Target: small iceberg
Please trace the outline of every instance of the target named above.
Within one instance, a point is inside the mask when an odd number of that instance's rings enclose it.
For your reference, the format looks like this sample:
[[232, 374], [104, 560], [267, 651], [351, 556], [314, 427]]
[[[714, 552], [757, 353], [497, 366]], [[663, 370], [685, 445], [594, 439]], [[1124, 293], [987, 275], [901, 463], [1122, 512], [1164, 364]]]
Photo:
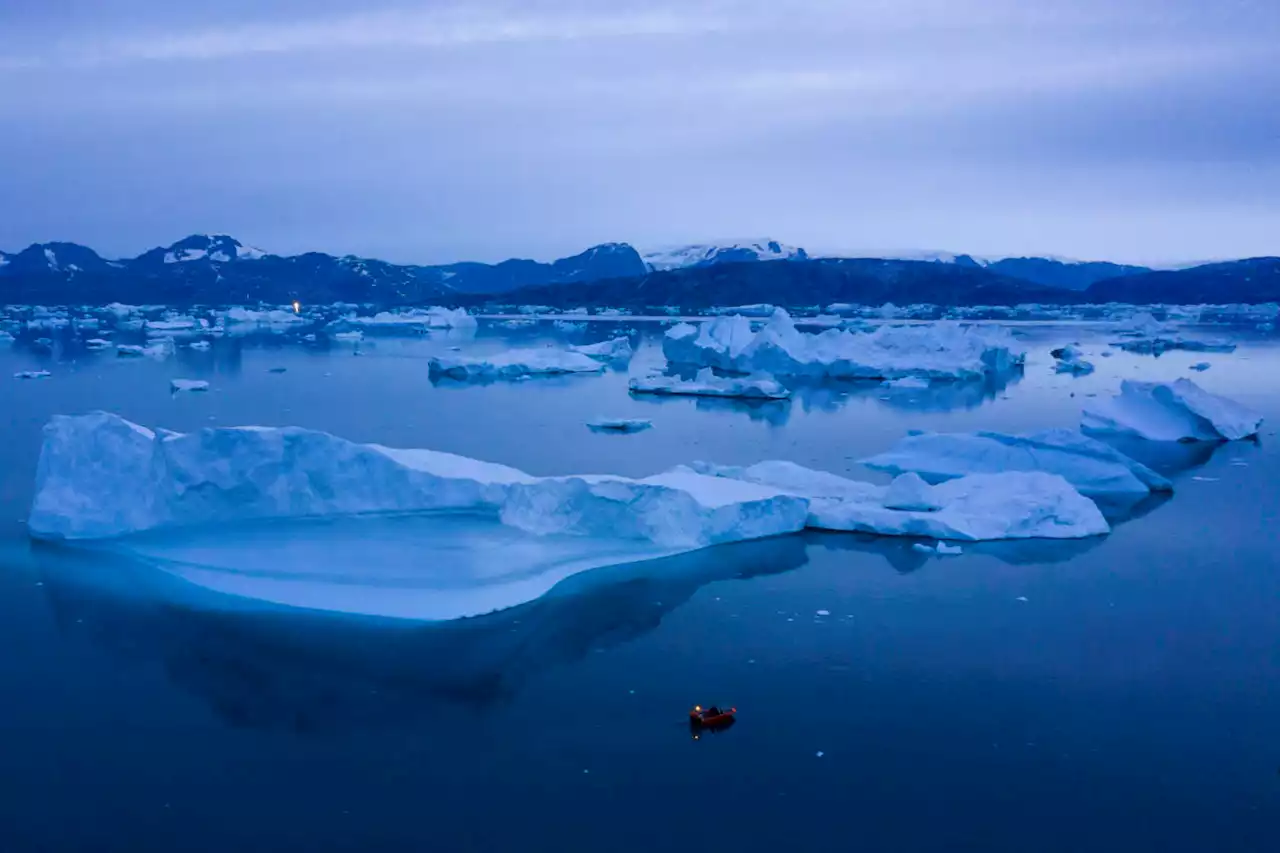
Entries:
[[363, 340], [364, 336], [363, 332], [356, 330], [334, 332], [330, 337], [332, 340], [347, 343], [357, 343]]
[[720, 317], [700, 325], [680, 324], [667, 331], [663, 341], [663, 352], [670, 364], [712, 368], [742, 374], [762, 373], [786, 377], [849, 379], [896, 379], [909, 376], [938, 380], [978, 379], [1010, 371], [1022, 364], [1026, 353], [1003, 328], [985, 330], [948, 321], [916, 326], [883, 327], [871, 332], [829, 329], [818, 334], [801, 333], [786, 310], [777, 309], [758, 332], [745, 316]]
[[1172, 491], [1172, 482], [1104, 443], [1073, 430], [1056, 429], [1025, 435], [1014, 435], [992, 432], [962, 433], [926, 433], [905, 437], [892, 450], [861, 460], [867, 467], [895, 474], [913, 472], [934, 483], [975, 474], [993, 474], [1003, 472], [1044, 472], [1062, 477], [1085, 496], [1115, 500], [1142, 499], [1152, 492]]
[[619, 337], [594, 344], [569, 347], [570, 351], [585, 355], [598, 360], [608, 362], [624, 362], [630, 360], [634, 354], [634, 349], [628, 337]]
[[1077, 375], [1086, 375], [1094, 372], [1095, 366], [1090, 362], [1084, 359], [1079, 349], [1074, 346], [1070, 345], [1053, 350], [1050, 354], [1056, 359], [1055, 372]]
[[206, 340], [199, 340], [191, 342], [187, 345], [191, 350], [204, 351], [211, 349], [211, 343]]
[[430, 376], [469, 381], [482, 381], [556, 375], [601, 373], [606, 369], [604, 364], [588, 355], [563, 349], [543, 348], [510, 350], [485, 357], [474, 357], [458, 355], [432, 357], [429, 362]]
[[1197, 372], [1203, 372], [1209, 370], [1212, 365], [1208, 362], [1199, 362], [1190, 366], [1190, 369]]
[[116, 348], [117, 356], [136, 358], [142, 357], [157, 358], [164, 358], [170, 353], [170, 344], [167, 340], [145, 345], [118, 344]]
[[891, 390], [928, 390], [930, 387], [930, 382], [922, 377], [912, 376], [906, 376], [898, 379], [886, 380], [882, 382], [880, 387]]
[[26, 370], [13, 373], [14, 379], [22, 379], [24, 380], [46, 378], [51, 376], [51, 372], [44, 370]]
[[942, 541], [938, 541], [935, 546], [924, 543], [917, 543], [913, 544], [912, 549], [917, 552], [926, 554], [944, 556], [959, 555], [963, 553], [963, 548], [959, 546], [954, 546]]
[[787, 400], [792, 393], [771, 377], [765, 376], [752, 376], [744, 378], [723, 378], [715, 376], [712, 368], [702, 368], [691, 382], [678, 377], [659, 375], [632, 377], [629, 382], [630, 392], [637, 394], [698, 396], [707, 397], [736, 398], [752, 400]]
[[85, 347], [90, 350], [101, 350], [110, 348], [111, 342], [108, 340], [100, 338], [93, 338], [85, 340]]
[[1092, 401], [1084, 410], [1081, 428], [1088, 432], [1132, 436], [1154, 441], [1213, 441], [1246, 439], [1257, 434], [1264, 419], [1261, 415], [1234, 401], [1205, 391], [1189, 379], [1179, 379], [1172, 383], [1123, 381], [1119, 396]]
[[473, 330], [477, 328], [477, 320], [464, 309], [451, 309], [436, 306], [423, 309], [412, 309], [405, 311], [385, 311], [366, 317], [350, 316], [339, 322], [370, 328], [410, 328], [435, 329]]
[[170, 384], [171, 392], [203, 392], [209, 390], [209, 382], [204, 380], [173, 379]]
[[594, 431], [624, 433], [634, 433], [652, 428], [652, 421], [645, 419], [619, 419], [603, 418], [588, 422], [587, 426]]
[[1111, 344], [1117, 348], [1140, 354], [1160, 355], [1167, 351], [1178, 350], [1201, 352], [1233, 352], [1237, 346], [1228, 342], [1212, 340], [1202, 340], [1181, 335], [1174, 332], [1171, 324], [1161, 322], [1148, 312], [1140, 312], [1132, 317], [1126, 327], [1122, 328], [1125, 338]]
[[1108, 533], [1111, 529], [1095, 503], [1079, 493], [1063, 477], [1036, 471], [969, 475], [931, 486], [909, 473], [910, 483], [883, 486], [847, 478], [782, 461], [767, 461], [743, 469], [698, 463], [691, 468], [698, 472], [772, 487], [810, 499], [807, 527], [824, 530], [872, 533], [882, 535], [973, 541], [1034, 538], [1061, 539], [1080, 538]]

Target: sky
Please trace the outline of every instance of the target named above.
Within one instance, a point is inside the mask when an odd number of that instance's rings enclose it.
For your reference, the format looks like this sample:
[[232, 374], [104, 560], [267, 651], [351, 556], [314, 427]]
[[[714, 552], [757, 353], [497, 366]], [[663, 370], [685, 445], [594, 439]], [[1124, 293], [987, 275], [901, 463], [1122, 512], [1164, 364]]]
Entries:
[[874, 254], [921, 248], [996, 256], [1037, 254], [1155, 263], [1280, 254], [1280, 2], [1269, 0], [469, 0], [462, 2], [297, 0], [0, 0], [0, 249], [15, 251], [34, 241], [70, 240], [119, 258], [196, 233], [226, 233], [280, 255], [315, 250], [419, 263], [569, 255], [600, 242], [624, 241], [640, 247], [768, 236], [824, 254]]

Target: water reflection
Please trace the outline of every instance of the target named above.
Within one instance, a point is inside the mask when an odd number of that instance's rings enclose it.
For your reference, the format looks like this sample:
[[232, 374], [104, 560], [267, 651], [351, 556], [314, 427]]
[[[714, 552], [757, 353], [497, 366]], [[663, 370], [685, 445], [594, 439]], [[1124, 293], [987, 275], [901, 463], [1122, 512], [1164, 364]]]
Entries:
[[[1100, 546], [1106, 541], [1104, 537], [1091, 537], [1084, 539], [1062, 540], [1030, 539], [975, 543], [963, 543], [964, 554], [981, 554], [1011, 565], [1044, 565], [1068, 562]], [[921, 540], [881, 537], [865, 534], [807, 532], [800, 537], [811, 545], [828, 550], [880, 555], [898, 574], [907, 574], [920, 570], [939, 557], [915, 550], [913, 545]]]
[[799, 537], [786, 537], [712, 548], [671, 558], [588, 571], [564, 581], [541, 599], [492, 615], [437, 624], [428, 624], [326, 615], [310, 611], [238, 609], [207, 595], [195, 600], [178, 585], [139, 581], [154, 570], [122, 556], [34, 544], [33, 555], [57, 622], [66, 635], [83, 635], [116, 657], [160, 661], [172, 682], [205, 701], [228, 725], [307, 732], [377, 726], [480, 711], [506, 699], [541, 672], [646, 634], [707, 583], [791, 571], [806, 563], [806, 543]]

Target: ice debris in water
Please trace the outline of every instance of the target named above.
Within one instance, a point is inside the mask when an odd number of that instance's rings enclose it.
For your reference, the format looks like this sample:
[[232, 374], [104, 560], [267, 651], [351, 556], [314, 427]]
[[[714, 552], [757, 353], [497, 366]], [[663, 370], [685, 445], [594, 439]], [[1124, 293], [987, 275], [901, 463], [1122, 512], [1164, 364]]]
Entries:
[[85, 347], [90, 350], [100, 350], [109, 348], [112, 343], [108, 340], [100, 338], [90, 338], [85, 341]]
[[[809, 528], [969, 541], [1029, 538], [1080, 538], [1109, 532], [1110, 528], [1096, 505], [1059, 476], [1035, 471], [970, 475], [932, 486], [922, 482], [897, 489], [814, 470], [787, 461], [767, 461], [743, 468], [694, 463], [693, 471], [770, 486], [809, 499]], [[929, 509], [894, 509], [887, 505], [902, 506], [904, 494], [910, 494], [907, 505]]]
[[116, 348], [118, 357], [146, 357], [159, 359], [167, 356], [170, 352], [170, 341], [165, 340], [143, 346], [139, 345], [119, 344]]
[[1212, 365], [1208, 362], [1199, 362], [1190, 366], [1190, 369], [1199, 372], [1203, 372], [1209, 370]]
[[628, 361], [635, 353], [628, 337], [619, 337], [594, 344], [569, 347], [571, 351], [599, 360], [609, 362], [615, 362]]
[[652, 427], [652, 421], [645, 419], [601, 418], [587, 423], [590, 428], [597, 431], [607, 432], [630, 433], [642, 431]]
[[188, 344], [188, 347], [193, 350], [203, 351], [211, 348], [211, 342], [204, 340], [197, 340]]
[[588, 355], [557, 348], [515, 349], [483, 357], [475, 357], [458, 355], [432, 357], [429, 362], [430, 376], [472, 381], [500, 379], [513, 379], [534, 376], [601, 373], [606, 369], [604, 364]]
[[675, 376], [653, 375], [630, 378], [629, 383], [630, 392], [639, 394], [676, 395], [735, 398], [754, 400], [787, 400], [792, 393], [770, 376], [750, 376], [743, 378], [727, 378], [717, 377], [711, 368], [702, 368], [691, 382]]
[[930, 388], [930, 384], [928, 380], [917, 376], [906, 376], [898, 379], [885, 380], [881, 383], [881, 387], [888, 389], [899, 390], [926, 390]]
[[1129, 336], [1124, 339], [1113, 342], [1112, 345], [1127, 351], [1143, 354], [1159, 355], [1167, 351], [1176, 350], [1211, 352], [1233, 352], [1237, 346], [1228, 342], [1212, 340], [1202, 340], [1178, 334], [1173, 331], [1170, 324], [1161, 322], [1149, 313], [1142, 312], [1133, 316], [1126, 328], [1122, 329]]
[[26, 370], [13, 373], [15, 379], [37, 379], [49, 377], [51, 373], [45, 370]]
[[1026, 353], [1005, 329], [982, 330], [946, 321], [922, 326], [883, 327], [872, 332], [827, 330], [819, 334], [801, 333], [785, 310], [777, 309], [758, 333], [744, 316], [720, 317], [699, 325], [681, 324], [669, 330], [663, 340], [663, 352], [671, 364], [714, 368], [735, 373], [843, 379], [895, 379], [911, 376], [943, 380], [975, 379], [1008, 371], [1022, 363]]
[[209, 388], [209, 382], [204, 380], [172, 379], [170, 385], [172, 392], [198, 392], [207, 391]]
[[348, 316], [337, 322], [347, 324], [372, 328], [404, 328], [474, 330], [478, 324], [476, 320], [463, 309], [450, 309], [436, 306], [423, 309], [411, 309], [403, 311], [384, 311], [371, 316]]
[[1073, 430], [1055, 429], [1024, 435], [1012, 435], [993, 432], [961, 433], [925, 433], [906, 437], [890, 450], [863, 460], [868, 467], [896, 474], [915, 472], [927, 480], [937, 482], [974, 474], [1041, 471], [1063, 477], [1080, 492], [1089, 497], [1140, 498], [1152, 491], [1172, 491], [1172, 482], [1104, 443]]
[[1053, 350], [1051, 354], [1057, 361], [1055, 368], [1056, 373], [1068, 373], [1076, 375], [1086, 375], [1094, 372], [1095, 366], [1090, 362], [1084, 359], [1082, 354], [1078, 348], [1070, 345]]
[[1171, 383], [1124, 381], [1118, 396], [1094, 401], [1083, 411], [1082, 429], [1095, 433], [1129, 435], [1156, 441], [1204, 441], [1237, 440], [1256, 435], [1263, 420], [1261, 415], [1234, 401], [1205, 391], [1189, 379], [1179, 379]]

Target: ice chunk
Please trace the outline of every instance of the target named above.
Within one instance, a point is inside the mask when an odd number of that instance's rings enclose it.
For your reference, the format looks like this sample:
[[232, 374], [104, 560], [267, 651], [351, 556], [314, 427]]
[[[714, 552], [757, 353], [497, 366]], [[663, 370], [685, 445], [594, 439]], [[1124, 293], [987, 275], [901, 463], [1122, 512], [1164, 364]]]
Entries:
[[206, 340], [196, 340], [187, 345], [191, 349], [201, 351], [207, 350], [211, 348], [211, 343]]
[[259, 310], [240, 307], [233, 307], [220, 315], [227, 326], [255, 326], [269, 328], [287, 327], [311, 321], [292, 310], [283, 308], [277, 309]]
[[332, 340], [343, 342], [360, 342], [364, 337], [363, 332], [356, 330], [337, 332], [330, 336]]
[[1203, 372], [1209, 370], [1212, 365], [1208, 362], [1198, 362], [1198, 363], [1191, 365], [1190, 369], [1199, 372]]
[[893, 510], [931, 512], [938, 511], [942, 507], [932, 495], [932, 487], [918, 475], [911, 471], [898, 476], [892, 481], [882, 502], [885, 507]]
[[209, 390], [209, 383], [203, 380], [173, 379], [170, 384], [172, 392], [202, 392]]
[[930, 481], [942, 481], [968, 475], [1016, 471], [1040, 471], [1062, 476], [1084, 495], [1101, 498], [1139, 498], [1153, 491], [1168, 491], [1172, 489], [1170, 481], [1107, 445], [1073, 430], [1057, 429], [1025, 435], [1013, 435], [991, 432], [963, 433], [928, 433], [905, 437], [893, 449], [861, 461], [870, 468], [897, 474], [914, 471]]
[[463, 309], [450, 309], [436, 306], [428, 308], [394, 312], [389, 311], [381, 312], [370, 317], [347, 317], [343, 322], [366, 327], [399, 327], [466, 330], [474, 330], [478, 325], [476, 320]]
[[260, 520], [437, 511], [487, 512], [527, 532], [645, 540], [671, 552], [714, 544], [799, 531], [804, 525], [809, 502], [775, 487], [723, 480], [682, 469], [639, 480], [608, 476], [537, 478], [512, 468], [439, 452], [357, 444], [325, 433], [297, 428], [248, 427], [209, 429], [187, 434], [158, 434], [109, 413], [56, 417], [46, 427], [29, 527], [35, 537], [77, 539], [113, 537], [151, 530]]
[[36, 379], [49, 377], [51, 373], [45, 370], [28, 370], [24, 371], [18, 371], [13, 374], [15, 379]]
[[1080, 538], [1107, 533], [1111, 530], [1095, 503], [1079, 493], [1063, 477], [1036, 471], [970, 475], [927, 488], [928, 511], [892, 509], [886, 504], [897, 502], [889, 487], [849, 479], [786, 462], [769, 461], [741, 469], [697, 463], [691, 467], [698, 472], [775, 487], [810, 499], [807, 526], [818, 529], [971, 541], [1030, 538]]
[[757, 376], [729, 379], [715, 376], [711, 368], [704, 368], [698, 372], [694, 380], [688, 381], [673, 376], [653, 375], [642, 377], [632, 377], [629, 382], [631, 393], [644, 394], [739, 398], [761, 400], [785, 400], [791, 396], [791, 392], [769, 376]]
[[590, 356], [562, 349], [543, 348], [539, 349], [514, 349], [486, 357], [452, 356], [440, 356], [429, 359], [430, 376], [474, 381], [568, 374], [602, 373], [606, 366]]
[[99, 338], [92, 338], [85, 341], [85, 347], [90, 350], [100, 350], [108, 348], [111, 346], [111, 342], [105, 339]]
[[1261, 415], [1234, 401], [1205, 391], [1189, 379], [1179, 379], [1172, 383], [1123, 381], [1119, 395], [1113, 398], [1094, 400], [1084, 411], [1082, 428], [1090, 432], [1130, 435], [1157, 441], [1201, 441], [1238, 440], [1256, 435], [1263, 420]]
[[634, 419], [602, 418], [587, 423], [590, 428], [597, 431], [628, 433], [643, 431], [652, 427], [652, 421], [645, 419]]
[[697, 327], [684, 323], [669, 330], [664, 338], [663, 351], [671, 364], [715, 368], [736, 373], [766, 373], [781, 376], [854, 379], [895, 379], [908, 376], [945, 380], [980, 378], [1009, 371], [1023, 361], [1026, 353], [1001, 329], [982, 330], [950, 322], [918, 326], [884, 327], [872, 332], [843, 331], [831, 328], [819, 334], [801, 333], [785, 310], [779, 309], [757, 333], [748, 319], [742, 316], [720, 317]]
[[165, 358], [170, 352], [171, 343], [167, 341], [161, 341], [144, 346], [124, 344], [117, 345], [116, 349], [118, 357], [136, 357]]
[[936, 550], [939, 555], [959, 555], [963, 553], [963, 547], [951, 545], [945, 542], [938, 542]]
[[1066, 346], [1052, 351], [1051, 355], [1058, 361], [1055, 367], [1056, 373], [1070, 373], [1076, 375], [1086, 375], [1094, 372], [1095, 366], [1090, 362], [1084, 359], [1079, 349], [1073, 346]]
[[585, 355], [598, 360], [609, 362], [626, 361], [633, 357], [634, 350], [628, 337], [619, 337], [613, 339], [594, 344], [569, 347], [571, 351]]
[[586, 322], [576, 322], [565, 320], [557, 320], [552, 324], [557, 330], [568, 333], [575, 333], [583, 331], [587, 328]]

